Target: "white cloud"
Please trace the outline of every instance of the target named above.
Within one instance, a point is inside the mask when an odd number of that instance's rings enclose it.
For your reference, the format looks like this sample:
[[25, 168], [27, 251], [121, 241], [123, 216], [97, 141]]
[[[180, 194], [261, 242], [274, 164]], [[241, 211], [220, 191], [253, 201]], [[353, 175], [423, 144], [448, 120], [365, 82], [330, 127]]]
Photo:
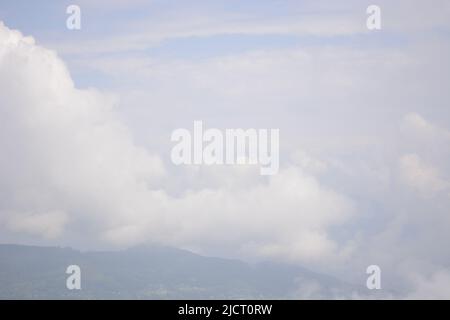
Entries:
[[281, 170], [279, 174], [270, 178], [268, 184], [260, 184], [241, 190], [227, 189], [205, 190], [187, 195], [176, 204], [172, 218], [178, 220], [180, 229], [176, 233], [179, 246], [188, 238], [188, 242], [200, 247], [202, 242], [208, 241], [210, 246], [219, 246], [225, 243], [241, 249], [243, 254], [269, 256], [309, 263], [331, 258], [340, 252], [341, 248], [326, 234], [329, 227], [341, 224], [351, 217], [353, 210], [351, 201], [345, 197], [320, 185], [316, 179], [297, 168], [293, 167]]
[[[345, 222], [352, 213], [352, 203], [348, 198], [322, 185], [311, 175], [296, 167], [285, 168], [276, 176], [266, 180], [250, 168], [215, 168], [203, 170], [194, 175], [194, 180], [202, 173], [207, 175], [206, 184], [188, 191], [189, 185], [177, 196], [172, 196], [163, 187], [171, 178], [157, 156], [150, 155], [148, 150], [135, 145], [128, 129], [122, 124], [114, 110], [114, 99], [96, 91], [76, 89], [64, 64], [54, 53], [34, 44], [32, 39], [24, 39], [19, 33], [0, 26], [0, 104], [2, 113], [0, 131], [0, 148], [6, 156], [0, 160], [2, 200], [0, 210], [4, 228], [13, 232], [56, 237], [63, 241], [66, 234], [89, 240], [93, 245], [104, 242], [120, 246], [132, 245], [147, 241], [155, 241], [202, 250], [228, 250], [253, 255], [275, 256], [311, 263], [330, 258], [340, 250], [339, 246], [327, 233], [327, 228]], [[20, 212], [38, 212], [38, 214], [20, 214]], [[239, 182], [246, 179], [252, 183]]]
[[415, 189], [423, 195], [432, 195], [435, 193], [448, 188], [449, 183], [439, 177], [439, 174], [436, 168], [423, 163], [417, 154], [408, 154], [402, 156], [399, 161], [401, 177], [407, 185]]
[[[2, 181], [0, 185], [4, 198], [1, 211], [11, 212], [60, 211], [86, 222], [104, 220], [105, 225], [121, 223], [124, 218], [131, 218], [147, 209], [141, 207], [144, 197], [150, 200], [157, 191], [150, 190], [147, 183], [163, 175], [164, 170], [160, 160], [134, 144], [128, 129], [118, 120], [112, 109], [111, 99], [93, 90], [83, 91], [76, 89], [65, 66], [54, 53], [35, 45], [32, 39], [23, 38], [19, 33], [0, 25], [0, 87], [0, 104], [2, 113], [0, 131], [0, 147], [4, 155], [0, 161]], [[38, 224], [41, 219], [33, 219], [26, 222]], [[96, 229], [95, 223], [87, 229]], [[7, 225], [22, 225], [15, 222]]]
[[[256, 18], [250, 15], [243, 15], [210, 13], [206, 15], [194, 15], [190, 12], [185, 13], [181, 12], [175, 17], [171, 16], [166, 22], [157, 17], [151, 20], [138, 23], [128, 23], [125, 32], [110, 36], [98, 38], [88, 38], [75, 43], [64, 41], [49, 44], [50, 47], [63, 54], [70, 55], [94, 55], [133, 51], [141, 51], [158, 46], [165, 41], [190, 38], [205, 38], [228, 35], [263, 36], [272, 36], [276, 35], [283, 36], [309, 36], [313, 35], [324, 36], [349, 35], [368, 32], [359, 15], [351, 14], [299, 14], [288, 17], [274, 18]], [[129, 28], [130, 24], [135, 26]]]
[[47, 238], [56, 238], [62, 235], [68, 218], [67, 214], [63, 212], [53, 211], [54, 212], [39, 213], [41, 214], [16, 213], [10, 214], [10, 218], [8, 220], [8, 228], [16, 232], [23, 232], [36, 235], [43, 236]]
[[442, 300], [448, 300], [450, 297], [450, 274], [448, 269], [442, 269], [435, 272], [429, 276], [418, 275], [416, 274], [411, 276], [412, 278], [413, 288], [411, 293], [406, 297], [409, 299], [419, 299]]
[[439, 142], [450, 143], [450, 133], [447, 129], [436, 126], [432, 124], [425, 119], [419, 114], [414, 112], [406, 114], [403, 119], [401, 128], [405, 135], [411, 136], [417, 142], [431, 143], [435, 142]]

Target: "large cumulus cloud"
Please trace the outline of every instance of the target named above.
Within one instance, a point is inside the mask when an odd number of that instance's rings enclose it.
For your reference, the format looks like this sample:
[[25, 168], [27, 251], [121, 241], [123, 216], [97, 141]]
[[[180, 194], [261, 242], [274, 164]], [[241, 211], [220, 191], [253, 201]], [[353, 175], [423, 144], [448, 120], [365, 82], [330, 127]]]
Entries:
[[[192, 189], [188, 186], [175, 195], [164, 189], [171, 177], [161, 159], [135, 143], [127, 127], [122, 124], [115, 110], [115, 98], [94, 90], [81, 90], [76, 88], [65, 65], [55, 53], [35, 44], [34, 40], [0, 25], [0, 149], [3, 155], [0, 161], [1, 182], [0, 229], [18, 239], [23, 235], [52, 239], [53, 243], [67, 243], [68, 234], [74, 242], [82, 239], [94, 247], [99, 244], [125, 246], [151, 241], [193, 248], [201, 251], [211, 248], [242, 252], [252, 255], [275, 255], [299, 261], [316, 261], [340, 251], [339, 245], [326, 232], [330, 226], [344, 222], [352, 213], [352, 202], [346, 197], [321, 185], [315, 177], [296, 166], [285, 167], [278, 175], [267, 180], [258, 177], [256, 168], [193, 168], [195, 176], [207, 175], [209, 181], [216, 181], [216, 187], [206, 186]], [[155, 113], [153, 121], [158, 121]]]

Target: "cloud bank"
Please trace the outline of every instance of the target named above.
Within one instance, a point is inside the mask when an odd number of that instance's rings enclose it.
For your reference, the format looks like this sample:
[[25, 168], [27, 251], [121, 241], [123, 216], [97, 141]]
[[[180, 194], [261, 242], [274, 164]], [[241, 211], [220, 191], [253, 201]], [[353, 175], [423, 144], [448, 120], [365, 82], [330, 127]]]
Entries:
[[[130, 246], [150, 241], [187, 248], [200, 252], [259, 259], [287, 260], [364, 284], [366, 266], [379, 264], [383, 271], [383, 287], [407, 297], [450, 297], [448, 286], [450, 255], [444, 248], [450, 242], [449, 137], [447, 113], [450, 97], [442, 85], [449, 82], [449, 62], [438, 58], [450, 52], [448, 42], [422, 39], [405, 47], [359, 48], [343, 45], [302, 46], [228, 54], [199, 61], [178, 59], [162, 61], [133, 53], [123, 59], [116, 56], [79, 60], [80, 66], [88, 67], [125, 83], [116, 95], [93, 89], [77, 89], [65, 63], [57, 55], [2, 24], [0, 32], [0, 241], [63, 244], [89, 248]], [[279, 124], [282, 130], [282, 165], [279, 175], [261, 179], [255, 167], [198, 167], [174, 168], [161, 149], [148, 147], [154, 142], [169, 153], [169, 131], [151, 135], [165, 123], [172, 129], [185, 126], [189, 114], [204, 115], [208, 126], [246, 125], [227, 117], [232, 112], [253, 124]], [[149, 39], [204, 37], [240, 32], [252, 35], [291, 33], [290, 29], [275, 22], [266, 29], [238, 22], [211, 26], [208, 21], [181, 34], [177, 28], [136, 36], [136, 44], [147, 43]], [[140, 136], [123, 118], [124, 105], [144, 125]], [[387, 21], [396, 31], [421, 29], [417, 21], [409, 25], [397, 24], [407, 18]], [[106, 51], [129, 50], [115, 38]], [[314, 34], [332, 36], [316, 27]], [[439, 24], [445, 26], [442, 10], [439, 14]], [[213, 114], [226, 120], [217, 124]], [[350, 27], [339, 35], [355, 32]], [[134, 87], [134, 83], [146, 83], [143, 87]]]
[[120, 247], [151, 241], [196, 248], [225, 246], [232, 250], [243, 250], [257, 254], [288, 256], [295, 260], [316, 260], [340, 250], [338, 244], [327, 235], [327, 227], [346, 221], [352, 213], [352, 204], [350, 199], [320, 184], [315, 178], [298, 167], [287, 167], [277, 176], [246, 187], [242, 190], [236, 189], [236, 182], [247, 174], [253, 176], [255, 168], [239, 168], [211, 169], [219, 179], [233, 180], [226, 187], [191, 191], [186, 190], [177, 198], [156, 185], [165, 179], [170, 179], [162, 160], [136, 144], [126, 126], [121, 123], [114, 110], [114, 99], [95, 90], [80, 90], [76, 88], [64, 64], [55, 53], [36, 45], [33, 40], [2, 25], [0, 30], [1, 118], [0, 148], [5, 155], [1, 160], [1, 228], [9, 232], [29, 234], [39, 237], [56, 239], [70, 233], [97, 243], [109, 243]]

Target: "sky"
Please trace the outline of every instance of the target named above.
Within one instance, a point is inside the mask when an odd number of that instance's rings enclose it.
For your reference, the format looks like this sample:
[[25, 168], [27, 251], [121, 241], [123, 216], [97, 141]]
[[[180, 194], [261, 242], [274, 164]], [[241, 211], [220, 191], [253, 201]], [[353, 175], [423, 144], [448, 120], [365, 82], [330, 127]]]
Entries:
[[[268, 260], [293, 263], [355, 283], [365, 284], [367, 265], [380, 265], [386, 297], [395, 292], [404, 297], [450, 298], [450, 211], [450, 93], [448, 86], [450, 75], [450, 3], [446, 1], [380, 1], [382, 30], [368, 30], [366, 25], [368, 1], [233, 1], [121, 1], [77, 1], [81, 9], [81, 30], [66, 29], [66, 8], [75, 1], [0, 1], [0, 229], [0, 242], [66, 246], [84, 249], [124, 248], [145, 243], [157, 243], [188, 249], [202, 254], [255, 261]], [[172, 130], [191, 127], [196, 119], [209, 128], [280, 128], [280, 171], [274, 176], [260, 176], [258, 166], [175, 166], [170, 160]]]

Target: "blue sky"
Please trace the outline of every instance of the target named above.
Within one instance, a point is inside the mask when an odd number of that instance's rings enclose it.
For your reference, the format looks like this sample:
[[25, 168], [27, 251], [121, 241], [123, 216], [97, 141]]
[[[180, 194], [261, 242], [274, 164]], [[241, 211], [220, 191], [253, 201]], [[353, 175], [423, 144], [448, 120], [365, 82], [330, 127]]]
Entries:
[[[301, 46], [354, 46], [365, 47], [398, 46], [407, 39], [404, 35], [394, 32], [375, 33], [369, 38], [364, 30], [365, 16], [360, 14], [365, 10], [364, 3], [333, 5], [315, 5], [310, 1], [190, 1], [188, 5], [185, 1], [132, 1], [128, 6], [121, 1], [78, 2], [82, 9], [82, 30], [72, 31], [65, 28], [65, 9], [72, 1], [41, 1], [35, 2], [22, 0], [14, 2], [5, 2], [0, 13], [0, 18], [12, 28], [17, 28], [25, 34], [33, 35], [39, 43], [58, 50], [71, 67], [71, 60], [85, 56], [102, 54], [97, 51], [91, 53], [88, 48], [83, 48], [83, 43], [101, 41], [106, 38], [119, 37], [131, 37], [143, 34], [153, 28], [163, 31], [166, 26], [175, 33], [182, 31], [185, 24], [189, 29], [196, 25], [200, 27], [220, 28], [211, 32], [179, 36], [175, 35], [163, 37], [155, 43], [146, 44], [143, 38], [138, 48], [125, 47], [118, 52], [102, 53], [108, 55], [137, 55], [166, 59], [206, 59], [211, 57], [242, 53], [254, 50], [293, 48]], [[326, 16], [337, 17], [345, 23], [355, 22], [360, 24], [360, 29], [334, 33], [332, 24], [328, 33], [319, 31], [295, 32], [295, 27], [302, 24], [302, 20], [318, 19], [323, 21]], [[101, 76], [71, 68], [78, 85], [92, 85], [105, 87], [109, 84]], [[65, 45], [82, 47], [82, 54], [68, 50], [60, 50]], [[271, 31], [256, 30], [266, 25], [275, 24]], [[249, 31], [239, 30], [239, 25], [249, 26]], [[288, 31], [292, 24], [292, 32]]]

